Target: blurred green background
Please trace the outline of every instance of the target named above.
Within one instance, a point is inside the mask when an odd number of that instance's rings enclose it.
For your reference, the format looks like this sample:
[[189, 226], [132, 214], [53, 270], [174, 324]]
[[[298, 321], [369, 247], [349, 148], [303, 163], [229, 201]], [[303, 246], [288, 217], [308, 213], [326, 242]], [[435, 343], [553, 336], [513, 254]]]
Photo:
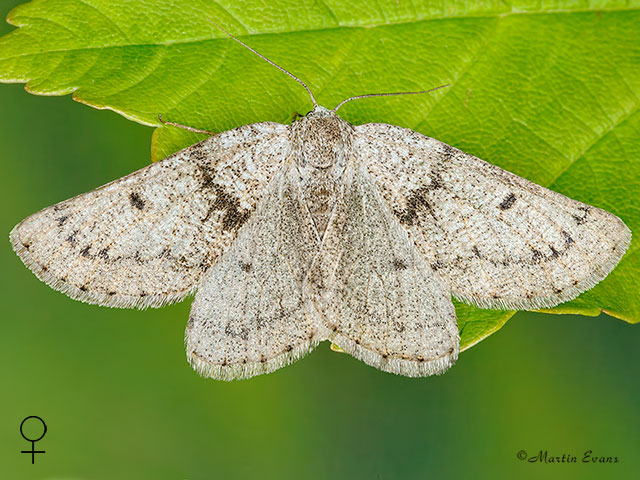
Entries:
[[[0, 329], [0, 359], [3, 387], [0, 402], [0, 477], [14, 479], [243, 478], [257, 476], [264, 478], [492, 478], [634, 478], [640, 466], [640, 413], [636, 402], [640, 391], [637, 368], [640, 358], [640, 328], [615, 319], [518, 313], [502, 330], [461, 355], [457, 365], [441, 378], [409, 379], [381, 373], [343, 354], [331, 352], [325, 342], [306, 358], [271, 375], [229, 384], [202, 379], [187, 365], [182, 341], [190, 302], [145, 312], [102, 308], [75, 302], [41, 284], [21, 263], [6, 240], [0, 244], [3, 313]], [[73, 102], [69, 97], [45, 98], [28, 95], [21, 85], [0, 85], [0, 155], [2, 159], [0, 229], [6, 236], [15, 223], [39, 209], [115, 179], [149, 163], [151, 130], [109, 112], [100, 112]], [[20, 450], [30, 448], [19, 432], [20, 421], [28, 415], [40, 415], [48, 424], [47, 436], [35, 445], [48, 453], [37, 456], [35, 466]], [[576, 455], [578, 464], [541, 464], [518, 460], [520, 449], [531, 455], [546, 449], [550, 456]], [[582, 464], [582, 454], [589, 449], [597, 456], [618, 456], [617, 464]], [[2, 15], [19, 2], [0, 2]], [[12, 28], [0, 22], [0, 35]]]

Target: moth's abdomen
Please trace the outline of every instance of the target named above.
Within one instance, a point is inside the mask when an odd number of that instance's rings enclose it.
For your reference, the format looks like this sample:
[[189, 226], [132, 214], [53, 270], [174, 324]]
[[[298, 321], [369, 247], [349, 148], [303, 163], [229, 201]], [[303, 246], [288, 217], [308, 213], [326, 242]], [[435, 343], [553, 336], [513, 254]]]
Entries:
[[331, 215], [336, 202], [337, 186], [335, 182], [325, 178], [325, 181], [321, 181], [307, 185], [304, 191], [304, 198], [309, 211], [320, 237], [324, 234]]

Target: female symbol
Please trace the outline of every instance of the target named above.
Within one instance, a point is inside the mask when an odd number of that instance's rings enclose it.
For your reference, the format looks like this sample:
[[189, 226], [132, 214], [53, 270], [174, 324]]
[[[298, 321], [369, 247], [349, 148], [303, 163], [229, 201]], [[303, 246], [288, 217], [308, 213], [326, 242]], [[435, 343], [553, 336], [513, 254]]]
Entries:
[[[35, 451], [35, 443], [43, 438], [47, 431], [47, 426], [43, 419], [37, 416], [28, 416], [21, 422], [20, 429], [21, 434], [24, 439], [32, 443], [31, 447], [33, 448], [29, 451], [21, 451], [21, 453], [32, 453], [32, 464], [34, 464], [34, 457], [36, 453], [45, 453], [45, 451]], [[33, 418], [38, 419], [42, 424], [44, 428], [41, 436], [36, 439], [30, 439], [26, 437], [23, 431], [23, 426], [27, 420]]]

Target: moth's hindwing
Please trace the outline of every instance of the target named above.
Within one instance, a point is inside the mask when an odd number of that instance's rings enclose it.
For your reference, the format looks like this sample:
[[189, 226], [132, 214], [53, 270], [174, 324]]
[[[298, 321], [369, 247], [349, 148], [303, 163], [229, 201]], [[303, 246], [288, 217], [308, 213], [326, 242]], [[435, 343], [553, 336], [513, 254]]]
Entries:
[[459, 338], [455, 310], [451, 300], [450, 288], [432, 269], [382, 199], [369, 175], [359, 167], [351, 164], [344, 175], [344, 192], [325, 234], [320, 254], [316, 258], [309, 276], [307, 290], [324, 321], [327, 338], [355, 357], [382, 370], [408, 376], [423, 376], [445, 372], [456, 360], [459, 349]]
[[244, 378], [273, 371], [298, 359], [309, 351], [322, 339], [318, 335], [321, 330], [317, 320], [307, 312], [301, 287], [319, 247], [319, 239], [308, 212], [303, 203], [296, 183], [295, 172], [285, 167], [273, 180], [266, 195], [256, 208], [255, 213], [240, 230], [234, 243], [216, 265], [207, 272], [194, 300], [185, 338], [188, 360], [204, 376], [225, 380]]

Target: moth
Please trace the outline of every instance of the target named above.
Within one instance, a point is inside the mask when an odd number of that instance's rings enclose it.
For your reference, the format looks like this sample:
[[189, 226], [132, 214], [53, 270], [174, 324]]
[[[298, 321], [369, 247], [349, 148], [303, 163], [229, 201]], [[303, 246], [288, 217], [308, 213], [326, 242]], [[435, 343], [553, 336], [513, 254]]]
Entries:
[[318, 105], [310, 89], [301, 80], [225, 31], [233, 39], [299, 82], [308, 92], [315, 108], [290, 125], [269, 122], [246, 125], [218, 134], [104, 186], [39, 211], [19, 223], [9, 235], [15, 252], [41, 281], [77, 300], [112, 307], [158, 307], [181, 300], [196, 291], [185, 335], [187, 359], [201, 375], [223, 380], [245, 378], [273, 371], [300, 358], [323, 340], [329, 340], [346, 352], [383, 371], [415, 377], [444, 373], [457, 359], [460, 341], [452, 297], [484, 308], [539, 309], [571, 300], [603, 279], [616, 266], [630, 243], [631, 232], [615, 215], [556, 193], [415, 131], [387, 124], [351, 125], [336, 114], [348, 100], [385, 94], [363, 95], [347, 99], [331, 110]]

